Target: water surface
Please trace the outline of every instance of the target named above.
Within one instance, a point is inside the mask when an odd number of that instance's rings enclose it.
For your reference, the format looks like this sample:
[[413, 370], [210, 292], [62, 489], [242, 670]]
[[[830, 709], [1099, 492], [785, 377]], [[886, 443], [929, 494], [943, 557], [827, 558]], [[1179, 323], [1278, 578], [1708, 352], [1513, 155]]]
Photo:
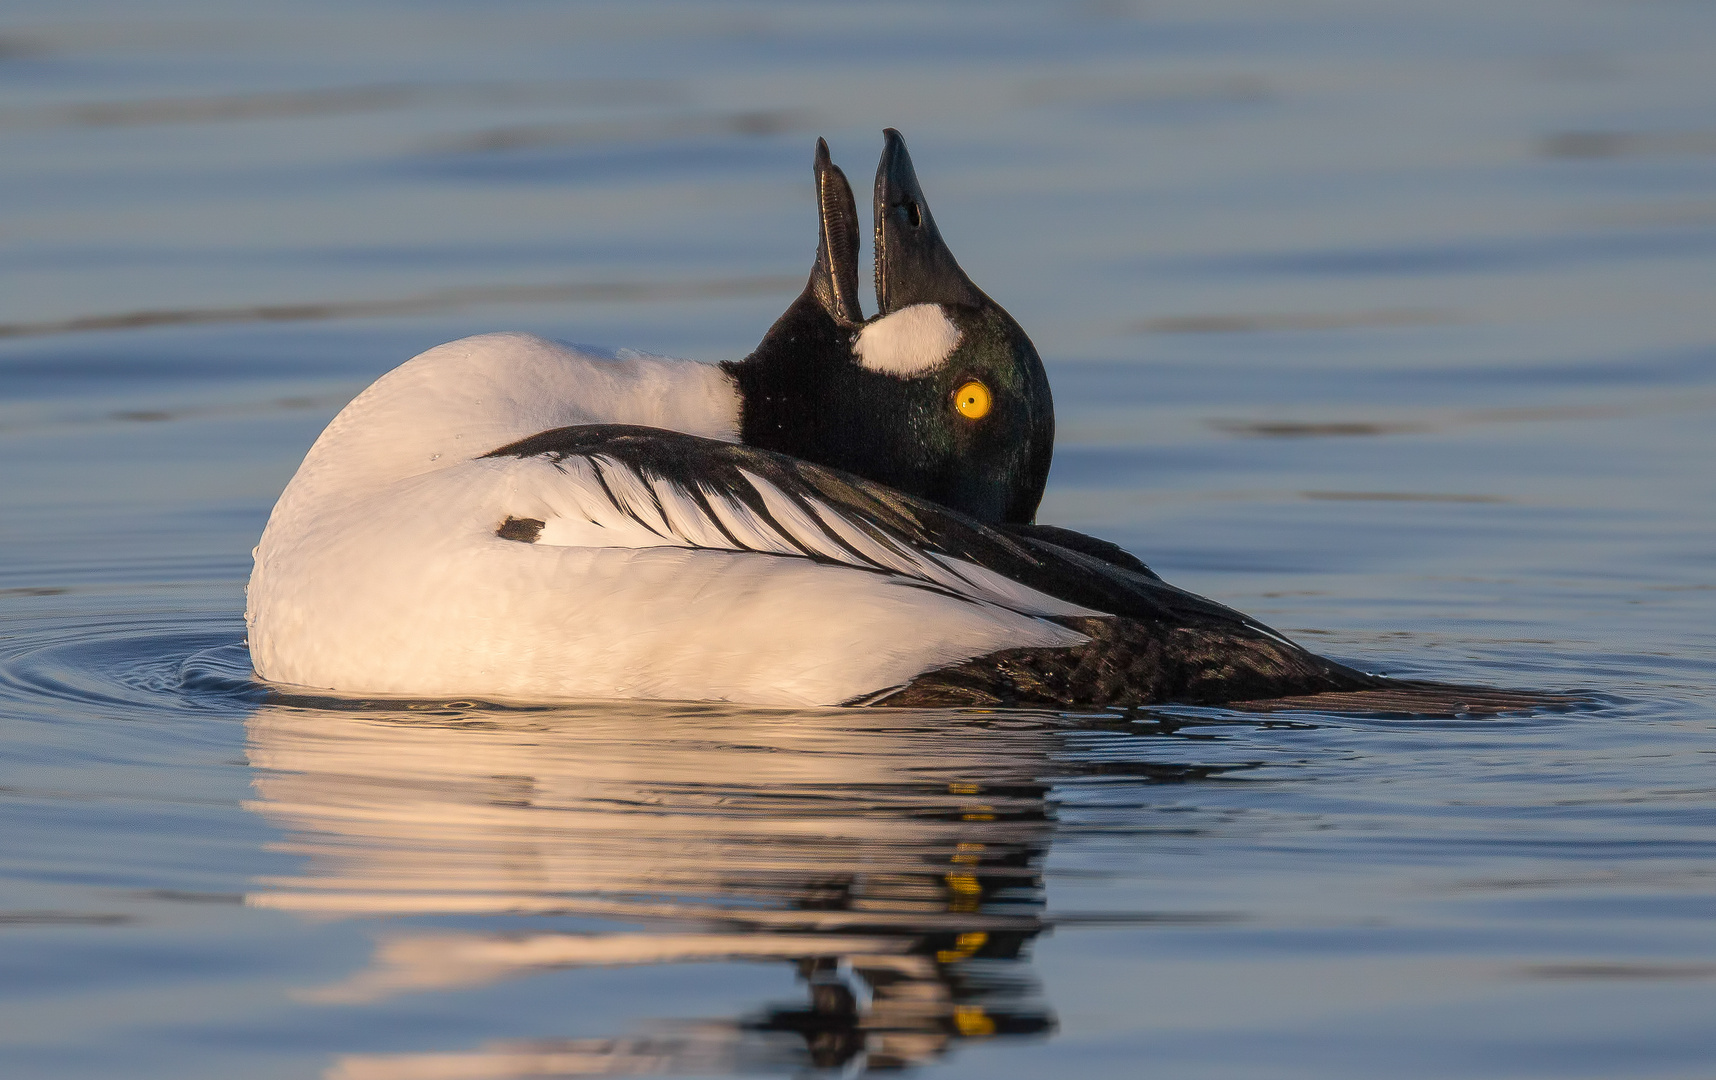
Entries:
[[[848, 1073], [918, 1067], [937, 1076], [1695, 1077], [1716, 1071], [1716, 631], [1715, 424], [1716, 14], [1686, 3], [962, 4], [154, 4], [18, 2], [0, 16], [0, 1064], [12, 1076], [441, 1078]], [[1170, 580], [1259, 616], [1320, 651], [1388, 673], [1583, 692], [1577, 710], [1450, 720], [1172, 709], [1123, 716], [604, 705], [500, 710], [457, 703], [361, 712], [266, 700], [246, 681], [241, 591], [267, 510], [322, 424], [375, 376], [434, 343], [494, 328], [714, 360], [744, 355], [803, 282], [814, 248], [809, 152], [818, 134], [861, 186], [888, 124], [905, 131], [942, 228], [968, 271], [1031, 331], [1052, 376], [1061, 431], [1042, 519], [1122, 541]]]

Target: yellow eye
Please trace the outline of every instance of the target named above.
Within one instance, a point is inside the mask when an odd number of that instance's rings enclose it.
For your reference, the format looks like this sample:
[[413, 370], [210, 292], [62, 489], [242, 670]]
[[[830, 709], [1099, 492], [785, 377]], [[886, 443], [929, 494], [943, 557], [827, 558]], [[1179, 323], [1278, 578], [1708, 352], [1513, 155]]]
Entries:
[[982, 383], [974, 380], [964, 384], [955, 392], [954, 407], [962, 415], [971, 420], [981, 419], [990, 412], [992, 405], [991, 391]]

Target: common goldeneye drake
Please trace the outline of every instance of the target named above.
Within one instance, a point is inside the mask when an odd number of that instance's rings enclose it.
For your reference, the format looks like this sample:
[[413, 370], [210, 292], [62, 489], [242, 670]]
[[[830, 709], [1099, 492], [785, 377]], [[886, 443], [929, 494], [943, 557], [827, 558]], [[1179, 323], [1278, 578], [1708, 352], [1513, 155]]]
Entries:
[[1373, 677], [1308, 652], [1252, 618], [1169, 585], [1116, 545], [1033, 522], [1048, 471], [1054, 431], [1049, 386], [1037, 353], [1020, 326], [964, 274], [937, 230], [902, 138], [890, 128], [874, 186], [877, 316], [865, 321], [857, 300], [858, 222], [851, 188], [819, 139], [814, 167], [821, 232], [809, 284], [745, 360], [720, 365], [568, 346], [521, 333], [486, 334], [435, 347], [381, 377], [331, 421], [280, 498], [256, 549], [246, 617], [255, 672], [269, 683], [368, 695], [722, 700], [763, 704], [993, 704], [1109, 706], [1358, 695], [1363, 706], [1447, 691]]

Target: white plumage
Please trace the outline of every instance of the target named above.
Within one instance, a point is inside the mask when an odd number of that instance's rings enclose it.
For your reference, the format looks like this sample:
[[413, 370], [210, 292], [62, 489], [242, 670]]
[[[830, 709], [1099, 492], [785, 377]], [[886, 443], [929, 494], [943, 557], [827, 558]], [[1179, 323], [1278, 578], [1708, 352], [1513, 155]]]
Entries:
[[[837, 704], [873, 695], [935, 668], [1007, 648], [1070, 646], [1086, 639], [1045, 617], [1091, 613], [966, 562], [922, 550], [830, 505], [741, 470], [742, 480], [691, 486], [600, 452], [483, 457], [495, 449], [552, 428], [623, 423], [734, 443], [742, 404], [732, 379], [718, 367], [633, 353], [604, 356], [520, 334], [494, 334], [441, 345], [382, 377], [342, 411], [319, 438], [279, 501], [256, 552], [246, 616], [257, 675], [274, 683], [363, 694], [728, 700], [767, 704]], [[542, 522], [533, 544], [497, 535], [508, 518]]]

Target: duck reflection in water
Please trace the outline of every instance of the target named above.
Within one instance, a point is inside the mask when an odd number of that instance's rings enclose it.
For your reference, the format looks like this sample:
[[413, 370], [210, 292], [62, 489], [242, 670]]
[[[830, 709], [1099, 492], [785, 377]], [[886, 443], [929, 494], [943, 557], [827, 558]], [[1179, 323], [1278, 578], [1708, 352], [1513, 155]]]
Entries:
[[931, 1062], [965, 1039], [1048, 1033], [1055, 1024], [1024, 958], [1044, 926], [1041, 869], [1053, 828], [1046, 777], [1065, 726], [1025, 714], [790, 712], [634, 703], [523, 712], [440, 706], [363, 713], [267, 706], [249, 720], [249, 757], [256, 770], [254, 810], [288, 833], [287, 849], [308, 856], [301, 874], [259, 882], [248, 904], [320, 916], [565, 915], [642, 927], [605, 933], [421, 930], [382, 937], [368, 966], [339, 983], [304, 992], [311, 1001], [360, 1005], [408, 992], [463, 989], [561, 968], [721, 961], [791, 963], [808, 992], [808, 1003], [766, 1008], [740, 1019], [652, 1024], [646, 1034], [494, 1044], [464, 1053], [344, 1056], [327, 1075], [352, 1080], [650, 1073], [760, 1073], [816, 1068], [891, 1069]]

